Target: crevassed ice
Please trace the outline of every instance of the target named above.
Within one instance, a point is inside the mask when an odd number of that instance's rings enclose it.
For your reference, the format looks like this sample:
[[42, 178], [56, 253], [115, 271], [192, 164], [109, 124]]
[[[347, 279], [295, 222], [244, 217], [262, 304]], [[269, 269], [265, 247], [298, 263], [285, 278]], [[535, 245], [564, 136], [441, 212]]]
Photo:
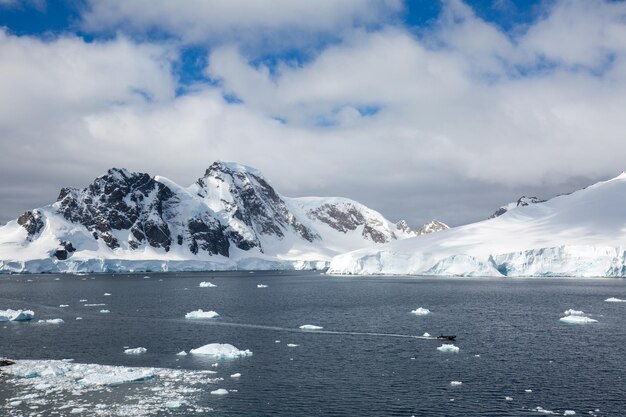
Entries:
[[214, 318], [219, 317], [218, 313], [214, 311], [206, 311], [206, 312], [201, 309], [198, 310], [186, 313], [185, 318], [188, 319], [196, 320], [201, 319], [210, 319]]
[[241, 350], [230, 344], [212, 343], [203, 346], [196, 349], [191, 349], [188, 353], [195, 355], [204, 355], [212, 357], [218, 359], [232, 359], [236, 358], [252, 356], [253, 353], [249, 350]]

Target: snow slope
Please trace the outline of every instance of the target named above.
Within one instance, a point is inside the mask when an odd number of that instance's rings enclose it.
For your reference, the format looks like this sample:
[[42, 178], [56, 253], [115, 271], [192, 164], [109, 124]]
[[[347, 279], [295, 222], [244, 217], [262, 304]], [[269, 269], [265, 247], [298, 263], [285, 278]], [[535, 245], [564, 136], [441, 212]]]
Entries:
[[552, 276], [602, 277], [626, 276], [626, 210], [626, 172], [619, 176], [573, 193], [556, 197], [548, 201], [512, 207], [498, 217], [433, 234], [389, 243], [376, 248], [368, 248], [336, 256], [332, 261], [328, 272], [335, 274], [396, 274], [462, 276]]
[[143, 271], [265, 269], [322, 269], [327, 267], [332, 257], [338, 254], [414, 236], [410, 228], [402, 230], [379, 213], [353, 200], [335, 197], [288, 198], [279, 194], [258, 170], [238, 164], [218, 162], [212, 164], [201, 178], [189, 187], [182, 187], [167, 178], [113, 168], [84, 189], [62, 188], [56, 203], [29, 211], [0, 228], [0, 272], [134, 272]]

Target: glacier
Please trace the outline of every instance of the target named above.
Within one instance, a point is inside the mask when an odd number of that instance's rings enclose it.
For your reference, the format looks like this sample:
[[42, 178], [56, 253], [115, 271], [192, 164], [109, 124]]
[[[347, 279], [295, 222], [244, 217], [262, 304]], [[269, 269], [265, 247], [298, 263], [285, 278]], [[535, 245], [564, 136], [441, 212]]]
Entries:
[[473, 276], [496, 277], [626, 277], [626, 217], [622, 208], [626, 205], [626, 172], [614, 178], [598, 183], [570, 194], [558, 196], [547, 201], [533, 200], [531, 204], [521, 204], [509, 207], [500, 214], [487, 220], [453, 228], [436, 233], [389, 242], [377, 247], [365, 248], [335, 256], [329, 267], [328, 274], [376, 275]]

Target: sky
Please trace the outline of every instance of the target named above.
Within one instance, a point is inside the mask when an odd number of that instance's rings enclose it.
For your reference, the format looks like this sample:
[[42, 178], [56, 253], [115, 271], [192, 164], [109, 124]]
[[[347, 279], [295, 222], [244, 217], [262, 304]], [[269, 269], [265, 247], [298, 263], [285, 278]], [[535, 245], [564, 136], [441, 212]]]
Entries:
[[112, 166], [166, 177], [184, 186], [193, 183], [214, 160], [239, 162], [260, 169], [279, 193], [288, 196], [343, 196], [356, 199], [393, 220], [405, 219], [415, 227], [433, 218], [454, 226], [484, 219], [500, 206], [525, 195], [549, 198], [619, 175], [626, 167], [626, 2], [602, 0], [299, 0], [0, 0], [0, 222], [7, 222], [27, 210], [54, 202], [62, 186], [84, 187]]

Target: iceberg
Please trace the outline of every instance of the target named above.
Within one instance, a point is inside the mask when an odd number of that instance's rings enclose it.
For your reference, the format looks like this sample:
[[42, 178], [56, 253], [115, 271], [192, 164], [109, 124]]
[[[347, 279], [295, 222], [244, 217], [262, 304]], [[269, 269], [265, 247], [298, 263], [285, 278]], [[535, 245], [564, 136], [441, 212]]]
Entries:
[[605, 302], [609, 302], [618, 303], [626, 302], [626, 299], [621, 299], [613, 297], [612, 297], [605, 299]]
[[424, 337], [431, 337], [431, 335], [427, 332], [426, 332], [421, 336]]
[[585, 316], [573, 315], [569, 315], [571, 316], [566, 316], [559, 319], [561, 322], [569, 324], [582, 324], [597, 323], [598, 321]]
[[183, 350], [183, 351], [178, 352], [176, 355], [179, 356], [187, 356], [187, 352]]
[[210, 392], [211, 395], [227, 395], [228, 393], [229, 392], [225, 389], [221, 388]]
[[27, 321], [32, 320], [34, 316], [34, 312], [31, 310], [16, 310], [8, 309], [6, 310], [0, 310], [0, 321]]
[[412, 310], [411, 313], [419, 316], [426, 315], [430, 314], [431, 312], [429, 309], [421, 307], [420, 307], [415, 310]]
[[202, 282], [200, 282], [199, 287], [204, 288], [210, 288], [217, 287], [216, 285], [211, 283], [212, 282], [204, 281]]
[[139, 355], [143, 354], [147, 352], [147, 349], [143, 347], [139, 347], [135, 348], [132, 348], [124, 350], [124, 353], [128, 355]]
[[61, 308], [66, 308], [70, 306], [66, 304], [62, 304], [58, 306]]
[[461, 349], [453, 344], [442, 344], [441, 346], [436, 349], [440, 351], [440, 352], [449, 353], [458, 353], [460, 350]]
[[240, 378], [241, 376], [241, 374], [240, 373], [236, 373], [229, 376], [232, 378]]
[[252, 356], [253, 353], [249, 350], [239, 350], [234, 346], [230, 344], [211, 343], [203, 346], [196, 349], [191, 349], [188, 353], [195, 355], [203, 355], [212, 357], [218, 359], [234, 359], [236, 358]]
[[324, 327], [308, 324], [306, 324], [299, 327], [299, 328], [303, 330], [322, 330], [323, 328]]
[[220, 316], [218, 313], [214, 311], [206, 311], [206, 312], [201, 309], [185, 314], [185, 318], [187, 319], [196, 320], [208, 319], [212, 319]]

